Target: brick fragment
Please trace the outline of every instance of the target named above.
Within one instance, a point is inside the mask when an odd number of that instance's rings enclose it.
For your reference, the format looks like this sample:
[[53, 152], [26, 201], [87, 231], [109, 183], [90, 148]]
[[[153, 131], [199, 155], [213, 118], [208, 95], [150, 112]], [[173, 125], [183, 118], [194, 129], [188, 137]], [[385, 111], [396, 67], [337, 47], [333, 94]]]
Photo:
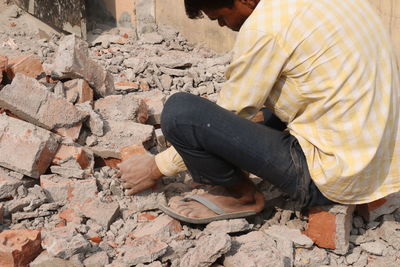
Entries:
[[168, 246], [167, 244], [158, 240], [153, 239], [150, 235], [142, 238], [136, 239], [130, 242], [126, 245], [121, 248], [122, 254], [123, 255], [121, 261], [126, 264], [123, 265], [135, 266], [141, 263], [149, 263], [154, 261], [166, 253]]
[[147, 105], [148, 107], [148, 119], [146, 123], [152, 125], [160, 124], [161, 120], [161, 114], [164, 107], [165, 97], [165, 96], [161, 91], [157, 90], [151, 90], [151, 91], [136, 93], [135, 94], [136, 97], [143, 100]]
[[134, 94], [128, 94], [126, 95], [116, 95], [108, 96], [104, 98], [97, 100], [94, 104], [94, 109], [97, 113], [101, 114], [102, 118], [106, 120], [123, 121], [128, 120], [140, 123], [145, 123], [148, 118], [148, 108], [145, 102], [141, 99], [136, 98]]
[[352, 224], [353, 212], [356, 206], [336, 205], [331, 206], [323, 206], [310, 209], [309, 214], [308, 226], [305, 233], [316, 245], [320, 247], [334, 250], [334, 253], [343, 255], [347, 253], [349, 246], [349, 240]]
[[0, 233], [0, 266], [5, 267], [26, 266], [40, 254], [42, 250], [41, 243], [41, 235], [40, 231], [36, 230], [7, 230]]
[[75, 267], [82, 266], [81, 263], [78, 259], [74, 259], [66, 260], [59, 258], [50, 256], [48, 252], [45, 249], [34, 261], [29, 264], [29, 267]]
[[[65, 91], [66, 96], [67, 100], [75, 104], [83, 103], [87, 101], [93, 101], [93, 90], [89, 85], [84, 79], [73, 79], [75, 80], [71, 80], [64, 83]], [[73, 101], [71, 101], [75, 99], [77, 100]]]
[[145, 149], [143, 145], [133, 145], [125, 147], [124, 146], [121, 150], [120, 155], [121, 160], [123, 161], [134, 155], [143, 155], [148, 153], [146, 149]]
[[103, 227], [108, 230], [110, 225], [114, 222], [119, 213], [119, 204], [115, 202], [106, 203], [101, 201], [97, 198], [93, 198], [85, 201], [81, 207], [80, 206], [80, 211], [84, 216], [93, 220]]
[[142, 145], [146, 148], [150, 148], [154, 143], [154, 130], [153, 126], [147, 125], [142, 124], [130, 121], [106, 121], [105, 126], [105, 135], [97, 138], [97, 144], [91, 147], [91, 150], [97, 155], [103, 158], [120, 158], [120, 150], [124, 147], [134, 144]]
[[360, 205], [357, 206], [356, 211], [359, 214], [367, 221], [373, 221], [379, 217], [383, 215], [385, 215], [393, 213], [396, 209], [400, 208], [400, 192], [397, 192], [385, 197], [369, 203]]
[[48, 130], [53, 130], [61, 128], [70, 128], [82, 122], [88, 115], [88, 114], [79, 110], [70, 103], [65, 98], [58, 98], [50, 92], [41, 84], [37, 80], [28, 77], [21, 74], [17, 74], [14, 79], [11, 85], [5, 86], [0, 92], [0, 107], [7, 109], [20, 118]]
[[59, 218], [64, 220], [68, 223], [81, 224], [81, 223], [83, 219], [74, 208], [68, 208], [58, 213]]
[[81, 78], [86, 80], [94, 90], [95, 95], [98, 97], [102, 97], [113, 94], [115, 90], [114, 87], [114, 80], [112, 75], [101, 66], [91, 59], [90, 60], [89, 53], [88, 44], [74, 35], [67, 35], [60, 41], [60, 45], [55, 55], [54, 64], [48, 67], [49, 70], [52, 70], [51, 75], [53, 78], [60, 79], [70, 79]]
[[31, 177], [37, 178], [47, 170], [58, 148], [60, 139], [54, 134], [48, 131], [25, 122], [7, 116], [3, 114], [4, 115], [0, 115], [0, 152], [0, 166], [10, 169]]
[[144, 224], [136, 229], [132, 234], [135, 238], [140, 238], [148, 235], [154, 237], [152, 238], [157, 238], [163, 241], [167, 241], [171, 237], [179, 233], [183, 230], [180, 222], [166, 215], [161, 215], [154, 220], [148, 223]]
[[42, 175], [40, 178], [40, 185], [45, 191], [51, 201], [57, 202], [66, 200], [72, 203], [82, 203], [86, 200], [95, 197], [97, 192], [98, 192], [96, 183], [96, 179], [92, 179], [78, 180], [76, 181], [55, 175]]
[[8, 62], [7, 70], [7, 75], [10, 80], [14, 79], [14, 78], [18, 72], [19, 73], [32, 78], [35, 78], [42, 74], [44, 71], [41, 61], [39, 57], [31, 54], [32, 55], [27, 55], [21, 56], [14, 58], [10, 58]]
[[61, 144], [52, 162], [53, 165], [60, 165], [60, 163], [68, 159], [69, 158], [73, 158], [78, 162], [80, 166], [83, 170], [87, 168], [93, 168], [94, 164], [93, 157], [89, 152], [82, 147], [73, 145]]

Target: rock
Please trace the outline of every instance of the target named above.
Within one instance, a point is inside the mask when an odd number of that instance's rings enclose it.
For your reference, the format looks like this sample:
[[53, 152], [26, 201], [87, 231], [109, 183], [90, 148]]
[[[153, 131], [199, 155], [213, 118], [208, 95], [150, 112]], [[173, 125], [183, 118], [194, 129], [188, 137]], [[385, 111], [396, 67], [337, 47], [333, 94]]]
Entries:
[[113, 76], [94, 61], [89, 58], [88, 44], [74, 35], [67, 35], [60, 41], [60, 45], [55, 56], [53, 65], [49, 66], [49, 69], [53, 78], [59, 79], [63, 79], [70, 78], [68, 79], [82, 78], [86, 80], [94, 90], [95, 95], [103, 97], [111, 94], [114, 92], [114, 81]]
[[36, 230], [7, 230], [0, 233], [0, 266], [6, 267], [19, 266], [26, 266], [41, 253], [42, 249], [41, 244], [41, 235], [40, 231]]
[[122, 262], [131, 266], [134, 266], [141, 263], [149, 263], [154, 261], [163, 255], [164, 255], [167, 250], [168, 245], [166, 243], [156, 240], [149, 236], [146, 236], [132, 241], [126, 245], [121, 248], [122, 253]]
[[227, 234], [241, 232], [250, 230], [251, 228], [249, 224], [246, 219], [232, 219], [234, 220], [229, 220], [215, 221], [208, 224], [204, 230], [205, 234], [225, 233]]
[[85, 123], [90, 130], [93, 135], [98, 136], [100, 137], [104, 135], [104, 122], [100, 115], [94, 111], [89, 101], [84, 103], [78, 104], [77, 103], [76, 107], [81, 110], [89, 114], [89, 120], [85, 121]]
[[347, 264], [351, 264], [350, 265], [355, 263], [356, 262], [357, 262], [360, 257], [362, 251], [361, 247], [355, 247], [352, 252], [348, 255], [346, 256], [346, 260]]
[[[377, 231], [377, 235], [383, 240], [385, 241], [396, 249], [400, 251], [400, 223], [395, 221], [383, 221], [382, 225], [380, 227]], [[370, 237], [371, 242], [374, 238], [375, 237]]]
[[274, 238], [291, 240], [289, 241], [293, 242], [296, 247], [301, 247], [310, 248], [314, 243], [310, 238], [305, 235], [301, 234], [300, 230], [294, 229], [290, 229], [289, 227], [280, 225], [274, 225], [263, 231], [266, 233], [266, 234]]
[[161, 44], [164, 40], [163, 36], [155, 32], [150, 32], [152, 33], [146, 33], [142, 35], [140, 41], [141, 41], [146, 44]]
[[259, 231], [255, 231], [248, 234], [237, 237], [233, 239], [231, 249], [226, 253], [225, 258], [223, 263], [225, 267], [244, 266], [252, 267], [271, 266], [277, 267], [278, 266], [289, 266], [284, 264], [291, 261], [289, 259], [285, 259], [279, 250], [274, 246], [275, 244], [274, 240], [273, 240], [263, 233]]
[[18, 187], [22, 185], [21, 181], [9, 176], [7, 172], [8, 171], [3, 171], [4, 169], [0, 167], [0, 200], [10, 198], [12, 198], [16, 196]]
[[317, 248], [319, 247], [315, 247], [311, 249], [301, 248], [297, 248], [295, 251], [295, 261], [294, 266], [305, 267], [312, 266], [329, 265], [330, 261], [327, 252], [323, 249]]
[[190, 249], [183, 257], [181, 260], [180, 266], [193, 267], [208, 267], [213, 263], [221, 256], [229, 251], [231, 247], [231, 239], [229, 235], [221, 233], [222, 234], [218, 234], [207, 236], [203, 236], [195, 243], [195, 247]]

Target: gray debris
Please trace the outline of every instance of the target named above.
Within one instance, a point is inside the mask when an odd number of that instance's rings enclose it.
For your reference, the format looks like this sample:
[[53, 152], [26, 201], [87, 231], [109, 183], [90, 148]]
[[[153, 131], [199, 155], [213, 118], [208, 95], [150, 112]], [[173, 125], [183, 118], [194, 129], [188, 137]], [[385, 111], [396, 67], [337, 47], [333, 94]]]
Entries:
[[289, 227], [280, 225], [273, 225], [264, 231], [266, 234], [274, 238], [282, 239], [286, 239], [292, 241], [296, 247], [303, 247], [310, 248], [314, 243], [310, 238], [305, 235], [301, 234], [300, 230], [294, 229], [290, 229]]

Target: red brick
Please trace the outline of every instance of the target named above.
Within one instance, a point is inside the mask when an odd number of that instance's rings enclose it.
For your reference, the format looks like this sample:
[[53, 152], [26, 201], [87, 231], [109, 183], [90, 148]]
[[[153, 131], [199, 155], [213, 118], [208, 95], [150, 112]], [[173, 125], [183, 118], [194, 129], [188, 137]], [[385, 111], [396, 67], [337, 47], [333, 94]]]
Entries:
[[38, 57], [34, 55], [26, 55], [14, 58], [10, 58], [8, 64], [7, 68], [7, 72], [8, 78], [12, 79], [15, 77], [16, 73], [20, 73], [32, 78], [35, 78], [44, 72], [42, 64], [39, 57]]
[[140, 213], [137, 218], [138, 222], [145, 222], [155, 220], [157, 217], [147, 212], [143, 212], [145, 213]]
[[40, 231], [36, 230], [7, 230], [0, 233], [0, 266], [5, 267], [19, 267], [26, 266], [38, 256], [41, 252], [43, 250], [41, 246], [41, 236]]
[[64, 84], [66, 96], [67, 100], [68, 99], [72, 98], [75, 94], [78, 94], [78, 98], [76, 102], [74, 103], [83, 103], [87, 101], [93, 101], [93, 90], [89, 85], [84, 79], [75, 79], [65, 82]]
[[48, 131], [25, 122], [7, 116], [3, 114], [0, 117], [0, 166], [10, 169], [34, 178], [37, 178], [46, 171], [55, 155], [59, 145], [59, 138], [54, 134]]
[[73, 223], [80, 224], [82, 221], [82, 217], [80, 217], [74, 209], [68, 208], [70, 209], [66, 209], [60, 212], [59, 212], [58, 216], [62, 219], [68, 223]]
[[367, 221], [373, 221], [380, 216], [393, 213], [396, 209], [400, 208], [400, 193], [398, 192], [385, 197], [366, 204], [358, 205], [356, 211], [359, 215], [360, 215]]
[[352, 223], [354, 206], [335, 205], [333, 206], [324, 206], [311, 208], [309, 212], [308, 222], [308, 226], [305, 233], [309, 238], [313, 240], [316, 245], [320, 247], [335, 250], [335, 253], [343, 255], [347, 253], [349, 245], [349, 239]]
[[87, 153], [84, 149], [83, 147], [64, 145], [62, 144], [59, 148], [52, 162], [52, 164], [57, 165], [61, 162], [71, 157], [75, 158], [77, 162], [78, 162], [82, 169], [85, 169], [89, 167], [91, 161]]
[[75, 125], [68, 128], [58, 128], [53, 131], [61, 136], [73, 141], [76, 141], [79, 137], [82, 127], [82, 123], [79, 123]]
[[146, 149], [145, 149], [143, 145], [130, 145], [132, 146], [124, 147], [122, 148], [120, 154], [121, 160], [123, 161], [127, 159], [133, 155], [143, 155], [148, 153]]
[[165, 97], [165, 96], [161, 91], [157, 90], [151, 90], [153, 91], [138, 93], [134, 95], [139, 99], [141, 99], [147, 104], [148, 108], [148, 119], [145, 123], [153, 125], [160, 124], [161, 120], [161, 114], [164, 107]]

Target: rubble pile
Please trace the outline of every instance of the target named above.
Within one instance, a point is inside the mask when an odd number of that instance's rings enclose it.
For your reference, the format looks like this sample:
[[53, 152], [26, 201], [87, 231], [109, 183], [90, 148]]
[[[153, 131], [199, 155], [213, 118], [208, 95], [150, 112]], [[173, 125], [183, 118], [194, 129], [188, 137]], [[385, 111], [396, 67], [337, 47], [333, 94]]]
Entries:
[[[106, 266], [110, 267], [131, 266], [180, 266], [184, 267], [227, 266], [398, 266], [400, 259], [400, 209], [391, 207], [399, 204], [396, 197], [389, 199], [386, 206], [359, 208], [353, 217], [354, 207], [339, 206], [325, 207], [307, 213], [294, 210], [292, 205], [276, 188], [257, 178], [252, 177], [266, 197], [268, 206], [263, 212], [251, 218], [220, 221], [201, 226], [183, 224], [158, 210], [159, 204], [165, 204], [171, 197], [205, 189], [191, 183], [190, 175], [185, 173], [175, 177], [164, 177], [155, 188], [133, 196], [126, 196], [118, 178], [116, 164], [133, 154], [156, 153], [166, 148], [167, 144], [159, 128], [161, 113], [165, 99], [176, 92], [183, 91], [206, 97], [214, 102], [224, 80], [224, 72], [231, 58], [230, 54], [218, 55], [204, 48], [188, 43], [179, 33], [168, 27], [159, 27], [157, 31], [137, 36], [131, 29], [115, 29], [105, 32], [95, 31], [89, 43], [71, 35], [64, 36], [54, 35], [43, 39], [24, 31], [18, 20], [21, 12], [13, 7], [7, 10], [10, 30], [0, 30], [0, 40], [11, 40], [14, 45], [9, 45], [9, 41], [3, 41], [0, 61], [0, 266]], [[22, 45], [25, 39], [35, 44], [28, 48]], [[333, 233], [325, 239], [326, 232]]]

